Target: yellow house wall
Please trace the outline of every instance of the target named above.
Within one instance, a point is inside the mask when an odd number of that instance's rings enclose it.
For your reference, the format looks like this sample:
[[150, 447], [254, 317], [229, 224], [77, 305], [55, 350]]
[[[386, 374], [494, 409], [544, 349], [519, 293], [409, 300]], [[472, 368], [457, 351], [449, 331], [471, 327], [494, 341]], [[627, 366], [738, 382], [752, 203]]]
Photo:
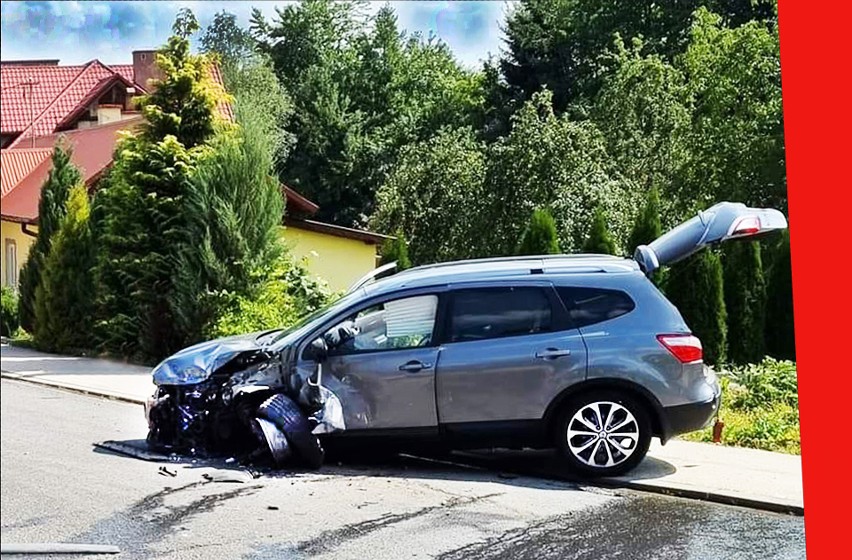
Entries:
[[[326, 281], [333, 291], [346, 290], [357, 280], [376, 266], [377, 246], [360, 241], [301, 229], [290, 226], [282, 229], [282, 236], [294, 257], [298, 259], [306, 257], [308, 269], [312, 274]], [[19, 223], [3, 221], [0, 224], [0, 278], [6, 286], [6, 239], [13, 240], [16, 245], [18, 274], [36, 238], [24, 234]], [[28, 230], [36, 232], [37, 226], [28, 226]]]
[[346, 290], [361, 277], [376, 267], [376, 259], [377, 249], [375, 245], [365, 243], [361, 241], [286, 226], [282, 235], [293, 256], [299, 259], [307, 257], [308, 269], [312, 274], [326, 281], [333, 291]]
[[[24, 233], [21, 228], [21, 224], [4, 220], [0, 222], [0, 278], [3, 286], [7, 286], [6, 259], [6, 248], [7, 240], [14, 240], [16, 247], [17, 255], [16, 259], [18, 272], [17, 276], [19, 276], [20, 269], [25, 262], [30, 248], [36, 239]], [[28, 226], [28, 231], [36, 232], [38, 229], [34, 226]]]

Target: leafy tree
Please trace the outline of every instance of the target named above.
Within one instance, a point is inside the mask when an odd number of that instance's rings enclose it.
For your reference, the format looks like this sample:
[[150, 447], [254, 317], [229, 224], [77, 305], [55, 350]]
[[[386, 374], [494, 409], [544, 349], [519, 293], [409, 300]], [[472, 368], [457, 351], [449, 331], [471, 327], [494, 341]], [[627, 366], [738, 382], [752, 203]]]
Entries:
[[769, 354], [777, 358], [795, 360], [796, 355], [793, 302], [792, 273], [790, 250], [790, 239], [789, 232], [785, 232], [779, 244], [774, 249], [776, 253], [769, 274], [767, 294], [768, 294], [766, 313], [766, 348]]
[[477, 213], [482, 215], [483, 228], [478, 241], [492, 254], [513, 254], [524, 225], [535, 208], [548, 207], [555, 219], [561, 249], [567, 253], [581, 249], [589, 230], [595, 208], [600, 206], [613, 218], [609, 224], [615, 240], [621, 245], [630, 227], [628, 217], [634, 215], [639, 198], [636, 186], [621, 174], [608, 156], [604, 139], [596, 125], [588, 121], [576, 122], [566, 115], [556, 116], [553, 110], [551, 94], [546, 91], [535, 95], [512, 118], [512, 132], [489, 147], [487, 188]]
[[583, 252], [588, 253], [616, 255], [617, 253], [617, 246], [608, 230], [606, 217], [604, 212], [599, 206], [595, 211], [590, 233], [583, 247]]
[[395, 237], [386, 241], [383, 245], [380, 265], [388, 264], [393, 262], [397, 262], [397, 270], [404, 270], [411, 267], [411, 262], [408, 253], [408, 246], [404, 236], [404, 232], [400, 229], [395, 233]]
[[692, 127], [686, 141], [690, 147], [691, 155], [683, 174], [678, 195], [685, 200], [695, 200], [702, 206], [722, 200], [740, 201], [752, 205], [765, 205], [786, 210], [786, 181], [779, 43], [777, 26], [753, 22], [734, 28], [725, 28], [721, 17], [701, 8], [696, 13], [691, 29], [688, 48], [677, 62], [687, 78], [687, 88], [693, 101]]
[[89, 223], [90, 212], [88, 195], [85, 185], [79, 184], [71, 189], [68, 196], [66, 214], [53, 238], [50, 251], [45, 261], [40, 285], [36, 291], [36, 326], [34, 341], [38, 347], [52, 351], [65, 352], [91, 348], [91, 331], [95, 291], [94, 279], [92, 272], [95, 262], [96, 254]]
[[42, 188], [39, 203], [39, 226], [36, 240], [30, 250], [28, 258], [20, 271], [19, 282], [19, 296], [18, 300], [20, 324], [27, 332], [34, 333], [36, 325], [35, 306], [35, 292], [40, 283], [45, 260], [49, 252], [52, 237], [59, 227], [66, 210], [65, 205], [70, 189], [80, 181], [80, 173], [71, 161], [71, 149], [63, 142], [57, 142], [52, 155], [52, 168], [45, 183]]
[[723, 13], [724, 20], [734, 27], [757, 18], [765, 25], [776, 18], [774, 0], [740, 1], [713, 0], [693, 2], [678, 0], [635, 0], [628, 2], [616, 0], [521, 0], [506, 21], [507, 51], [501, 66], [507, 81], [513, 90], [525, 101], [544, 87], [554, 91], [554, 106], [559, 114], [574, 100], [594, 98], [600, 88], [602, 79], [612, 69], [607, 54], [617, 33], [627, 41], [641, 36], [649, 54], [657, 54], [670, 61], [683, 50], [688, 40], [691, 12], [702, 5]]
[[670, 267], [666, 287], [667, 297], [677, 306], [690, 329], [702, 342], [705, 362], [714, 365], [724, 363], [726, 359], [727, 335], [727, 315], [724, 296], [723, 270], [719, 256], [714, 251], [704, 250]]
[[228, 68], [239, 68], [246, 60], [251, 60], [255, 53], [255, 42], [250, 31], [239, 26], [233, 13], [222, 10], [214, 15], [213, 19], [204, 32], [200, 39], [201, 51], [207, 53], [215, 53], [219, 56], [222, 66]]
[[560, 251], [555, 222], [551, 214], [545, 209], [536, 209], [533, 213], [529, 223], [522, 236], [518, 246], [517, 255], [530, 255], [559, 254]]
[[480, 221], [486, 165], [485, 155], [472, 130], [473, 129], [443, 130], [432, 139], [404, 148], [399, 162], [377, 194], [377, 211], [373, 217], [372, 226], [383, 231], [402, 231], [408, 241], [411, 262], [415, 265], [459, 259], [482, 255], [482, 245], [475, 240], [484, 234]]
[[189, 333], [182, 332], [171, 302], [175, 287], [174, 263], [187, 239], [185, 199], [195, 169], [199, 162], [210, 154], [209, 143], [216, 131], [225, 125], [216, 109], [230, 99], [211, 78], [210, 60], [206, 55], [190, 55], [188, 36], [199, 27], [190, 12], [182, 10], [175, 23], [174, 34], [158, 54], [157, 61], [163, 75], [153, 93], [140, 99], [140, 104], [145, 120], [139, 135], [122, 140], [117, 149], [114, 166], [106, 185], [98, 193], [93, 213], [99, 248], [96, 274], [98, 287], [99, 339], [106, 350], [151, 361], [161, 359], [185, 345]]
[[[284, 164], [295, 139], [288, 129], [293, 112], [293, 100], [278, 80], [270, 58], [256, 49], [256, 43], [250, 31], [239, 26], [233, 14], [223, 11], [216, 14], [212, 22], [205, 30], [201, 40], [201, 51], [219, 56], [222, 75], [226, 89], [243, 107], [251, 105], [254, 112], [264, 115], [263, 119], [255, 119], [251, 126], [263, 126], [265, 136], [272, 138], [274, 163], [277, 168]], [[237, 121], [241, 123], [241, 115], [238, 111]]]
[[321, 206], [317, 218], [346, 225], [363, 226], [375, 210], [375, 194], [396, 165], [403, 147], [428, 139], [447, 124], [455, 128], [471, 124], [481, 111], [482, 93], [479, 75], [460, 68], [445, 44], [417, 36], [407, 37], [399, 31], [394, 11], [388, 7], [381, 8], [369, 22], [361, 16], [359, 4], [331, 2], [327, 0], [310, 0], [279, 10], [275, 23], [268, 23], [257, 13], [252, 28], [262, 51], [268, 54], [283, 85], [292, 96], [295, 110], [291, 127], [296, 141], [290, 157], [279, 169], [281, 179], [316, 202]]
[[[686, 80], [682, 72], [657, 55], [642, 55], [643, 44], [637, 40], [629, 51], [618, 37], [615, 44], [614, 70], [602, 82], [602, 87], [590, 110], [590, 117], [597, 125], [606, 139], [607, 151], [623, 174], [644, 191], [655, 189], [663, 194], [667, 227], [673, 227], [680, 220], [686, 208], [676, 203], [675, 193], [690, 152], [686, 138], [691, 126], [691, 100], [687, 92]], [[658, 200], [658, 212], [663, 212]]]
[[761, 245], [756, 242], [731, 242], [726, 245], [723, 256], [724, 260], [724, 285], [728, 330], [728, 360], [735, 364], [758, 363], [765, 357], [764, 335], [766, 302], [766, 288], [761, 257]]

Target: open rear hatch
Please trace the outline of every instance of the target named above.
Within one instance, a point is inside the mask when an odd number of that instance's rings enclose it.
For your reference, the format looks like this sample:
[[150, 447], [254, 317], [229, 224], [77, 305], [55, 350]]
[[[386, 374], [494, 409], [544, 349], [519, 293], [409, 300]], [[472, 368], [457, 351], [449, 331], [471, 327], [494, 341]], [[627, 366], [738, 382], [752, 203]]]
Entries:
[[704, 211], [661, 236], [648, 245], [641, 245], [635, 249], [634, 259], [646, 275], [650, 275], [662, 266], [672, 264], [686, 258], [708, 246], [730, 240], [754, 240], [767, 234], [787, 228], [787, 220], [781, 212], [775, 209], [751, 208], [741, 203], [721, 202]]

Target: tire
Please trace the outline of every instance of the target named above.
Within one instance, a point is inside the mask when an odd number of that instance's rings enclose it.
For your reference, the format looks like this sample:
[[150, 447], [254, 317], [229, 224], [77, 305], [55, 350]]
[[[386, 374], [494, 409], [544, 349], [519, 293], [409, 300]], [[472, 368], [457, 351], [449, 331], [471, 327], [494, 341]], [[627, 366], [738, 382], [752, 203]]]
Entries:
[[303, 463], [310, 467], [315, 469], [320, 467], [324, 460], [324, 451], [317, 437], [313, 434], [310, 422], [296, 402], [282, 394], [276, 394], [265, 401], [259, 406], [256, 413], [258, 417], [266, 419], [273, 423], [284, 432], [289, 443]]
[[651, 436], [651, 423], [647, 408], [635, 398], [622, 392], [609, 390], [598, 390], [573, 397], [567, 404], [559, 418], [554, 435], [556, 446], [562, 458], [572, 471], [586, 477], [605, 477], [621, 475], [635, 468], [645, 456], [649, 448]]

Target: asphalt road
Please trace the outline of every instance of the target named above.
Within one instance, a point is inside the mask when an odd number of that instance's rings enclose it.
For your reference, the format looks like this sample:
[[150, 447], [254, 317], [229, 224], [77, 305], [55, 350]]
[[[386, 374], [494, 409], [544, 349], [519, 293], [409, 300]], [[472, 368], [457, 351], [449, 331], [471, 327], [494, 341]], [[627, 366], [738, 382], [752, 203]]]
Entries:
[[284, 472], [239, 483], [206, 481], [201, 474], [213, 472], [208, 465], [173, 465], [175, 477], [159, 474], [159, 464], [100, 451], [91, 444], [105, 440], [136, 440], [145, 436], [144, 420], [139, 406], [2, 380], [2, 478], [2, 543], [70, 542], [118, 545], [122, 554], [96, 558], [258, 558], [481, 559], [796, 559], [805, 557], [803, 518], [626, 491], [613, 491], [474, 468], [403, 458], [378, 465], [328, 465], [318, 472]]

